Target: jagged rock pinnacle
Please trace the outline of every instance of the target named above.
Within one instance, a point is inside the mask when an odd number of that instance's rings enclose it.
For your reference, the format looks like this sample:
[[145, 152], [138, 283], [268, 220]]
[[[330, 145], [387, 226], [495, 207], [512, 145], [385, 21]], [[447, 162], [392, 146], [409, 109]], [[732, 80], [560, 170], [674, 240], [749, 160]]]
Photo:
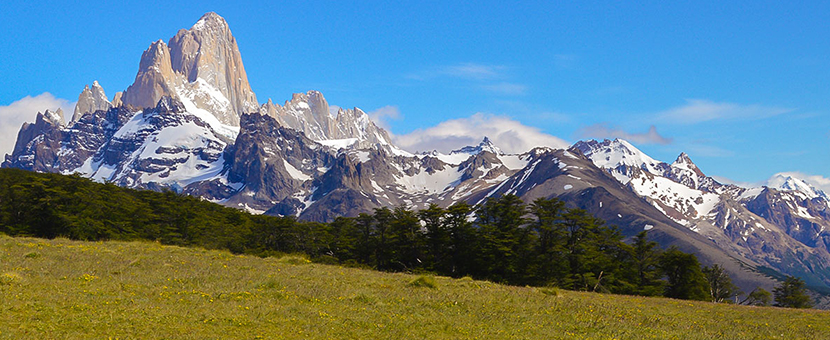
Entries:
[[124, 104], [139, 108], [152, 107], [164, 96], [178, 98], [185, 103], [207, 111], [215, 115], [223, 124], [238, 126], [241, 113], [258, 112], [258, 104], [255, 95], [250, 87], [236, 41], [231, 32], [226, 21], [216, 13], [211, 12], [204, 15], [189, 29], [182, 29], [166, 44], [160, 40], [153, 43], [142, 55], [139, 70], [134, 83], [127, 89], [122, 98]]
[[175, 88], [182, 83], [181, 79], [176, 75], [171, 66], [170, 59], [170, 52], [168, 46], [161, 40], [157, 40], [151, 44], [149, 48], [143, 52], [140, 62], [139, 70], [134, 82], [123, 94], [122, 100], [125, 105], [140, 108], [154, 107], [160, 98], [166, 95], [171, 96], [175, 95]]
[[74, 122], [79, 120], [84, 114], [101, 110], [108, 110], [113, 106], [111, 102], [108, 101], [104, 90], [97, 81], [93, 82], [92, 87], [86, 86], [79, 96], [71, 121]]

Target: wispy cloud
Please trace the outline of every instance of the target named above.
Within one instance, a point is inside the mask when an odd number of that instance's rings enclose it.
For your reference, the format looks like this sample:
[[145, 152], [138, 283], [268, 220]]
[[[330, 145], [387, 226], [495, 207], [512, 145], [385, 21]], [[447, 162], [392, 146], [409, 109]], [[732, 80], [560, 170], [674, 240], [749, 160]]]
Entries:
[[408, 74], [406, 78], [418, 80], [427, 80], [444, 77], [455, 78], [480, 81], [504, 78], [507, 67], [502, 65], [494, 65], [475, 63], [461, 63], [461, 64], [437, 67], [414, 73]]
[[581, 129], [578, 133], [579, 138], [619, 138], [627, 140], [636, 144], [661, 144], [663, 145], [672, 143], [674, 139], [665, 137], [659, 134], [654, 125], [650, 126], [647, 132], [643, 133], [631, 133], [617, 127], [611, 127], [606, 123], [601, 123], [588, 126]]
[[526, 94], [528, 87], [524, 85], [512, 83], [504, 82], [499, 83], [482, 85], [481, 87], [486, 90], [493, 93], [497, 94], [506, 95], [522, 95]]
[[378, 109], [368, 112], [367, 113], [373, 122], [374, 122], [379, 126], [389, 131], [389, 119], [396, 120], [401, 118], [401, 114], [397, 106], [385, 106]]
[[485, 136], [490, 138], [492, 142], [504, 151], [510, 153], [522, 153], [538, 146], [544, 146], [556, 148], [566, 148], [569, 144], [560, 138], [541, 132], [538, 128], [527, 126], [508, 117], [481, 113], [477, 113], [469, 117], [449, 120], [429, 128], [416, 130], [408, 134], [394, 136], [395, 143], [405, 149], [412, 152], [437, 150], [443, 152], [447, 152], [468, 145], [477, 145]]
[[688, 99], [684, 105], [661, 112], [657, 114], [657, 120], [661, 122], [677, 124], [695, 124], [703, 122], [719, 120], [754, 120], [767, 118], [795, 111], [791, 108], [773, 107], [758, 105], [744, 105], [732, 103], [716, 102], [699, 99]]
[[503, 76], [503, 71], [507, 68], [501, 65], [491, 65], [472, 63], [464, 63], [457, 65], [442, 67], [439, 72], [440, 74], [463, 78], [481, 80], [499, 78]]
[[66, 115], [70, 115], [74, 109], [74, 103], [64, 99], [54, 97], [51, 93], [46, 92], [34, 97], [27, 96], [6, 106], [0, 106], [0, 158], [6, 154], [10, 154], [13, 150], [17, 135], [22, 124], [26, 122], [34, 122], [38, 112], [43, 112], [48, 109], [54, 111], [61, 108]]
[[[466, 86], [471, 89], [488, 92], [494, 94], [505, 96], [516, 96], [525, 95], [528, 89], [527, 85], [518, 83], [511, 81], [507, 66], [476, 63], [463, 63], [458, 65], [443, 66], [416, 73], [408, 74], [405, 78], [421, 81], [431, 80], [436, 81], [442, 80], [447, 81], [453, 80], [462, 82]], [[435, 81], [430, 86], [436, 86]]]

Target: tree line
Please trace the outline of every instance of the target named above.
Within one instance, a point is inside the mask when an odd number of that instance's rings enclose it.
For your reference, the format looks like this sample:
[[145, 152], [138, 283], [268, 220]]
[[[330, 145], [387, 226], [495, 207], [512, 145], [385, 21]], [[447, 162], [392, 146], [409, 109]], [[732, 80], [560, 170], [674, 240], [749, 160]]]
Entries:
[[[565, 289], [733, 303], [740, 293], [720, 266], [702, 267], [696, 256], [673, 248], [663, 250], [643, 231], [627, 243], [616, 228], [580, 209], [568, 208], [562, 200], [539, 198], [528, 205], [513, 194], [492, 198], [475, 207], [461, 202], [443, 209], [435, 204], [417, 212], [405, 207], [382, 208], [354, 217], [339, 217], [330, 223], [300, 221], [293, 217], [277, 217], [251, 214], [169, 191], [161, 192], [126, 189], [107, 183], [96, 183], [77, 175], [41, 174], [15, 169], [0, 169], [0, 233], [50, 238], [63, 237], [80, 240], [152, 240], [167, 244], [229, 250], [233, 252], [266, 256], [301, 252], [318, 262], [367, 267], [385, 271], [427, 272], [454, 277], [468, 276], [513, 285], [553, 286]], [[793, 307], [810, 307], [811, 299], [804, 294], [804, 281], [790, 277], [774, 291], [777, 305]], [[757, 288], [740, 303], [769, 305], [771, 293]]]

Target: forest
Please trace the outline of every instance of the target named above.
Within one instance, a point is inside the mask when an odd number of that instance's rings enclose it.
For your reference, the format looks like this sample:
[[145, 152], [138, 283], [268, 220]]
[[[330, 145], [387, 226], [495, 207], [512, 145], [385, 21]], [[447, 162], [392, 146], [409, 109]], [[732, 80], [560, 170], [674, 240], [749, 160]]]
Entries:
[[[371, 214], [337, 218], [331, 223], [300, 221], [293, 217], [256, 215], [171, 191], [160, 192], [122, 188], [110, 183], [97, 183], [77, 175], [43, 174], [14, 169], [0, 169], [0, 232], [9, 235], [96, 241], [113, 240], [150, 240], [165, 244], [227, 250], [231, 252], [267, 256], [301, 253], [316, 262], [370, 268], [383, 271], [397, 271], [483, 279], [505, 284], [555, 287], [564, 289], [721, 302], [769, 305], [773, 295], [759, 287], [740, 301], [735, 298], [742, 294], [719, 265], [701, 266], [696, 256], [674, 248], [662, 249], [644, 231], [626, 242], [616, 228], [580, 209], [570, 208], [557, 199], [539, 199], [527, 204], [512, 194], [490, 199], [476, 207], [461, 202], [443, 209], [435, 204], [417, 212], [406, 207], [378, 208]], [[775, 292], [776, 305], [791, 307], [810, 307], [812, 300], [804, 294], [804, 283], [801, 279], [789, 277]]]

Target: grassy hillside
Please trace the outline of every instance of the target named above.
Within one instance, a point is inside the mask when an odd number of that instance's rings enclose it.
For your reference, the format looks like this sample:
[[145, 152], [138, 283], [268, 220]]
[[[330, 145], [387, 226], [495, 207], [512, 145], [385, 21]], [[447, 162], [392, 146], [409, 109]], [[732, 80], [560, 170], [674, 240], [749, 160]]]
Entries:
[[830, 313], [824, 311], [750, 307], [654, 298], [621, 296], [505, 286], [467, 279], [429, 278], [307, 263], [301, 257], [265, 258], [233, 255], [227, 252], [169, 246], [146, 242], [81, 242], [62, 239], [49, 240], [0, 236], [0, 339], [93, 338], [230, 338], [245, 339], [268, 338], [302, 339], [315, 338], [377, 338], [418, 339], [465, 338], [476, 339], [649, 339], [830, 339]]

